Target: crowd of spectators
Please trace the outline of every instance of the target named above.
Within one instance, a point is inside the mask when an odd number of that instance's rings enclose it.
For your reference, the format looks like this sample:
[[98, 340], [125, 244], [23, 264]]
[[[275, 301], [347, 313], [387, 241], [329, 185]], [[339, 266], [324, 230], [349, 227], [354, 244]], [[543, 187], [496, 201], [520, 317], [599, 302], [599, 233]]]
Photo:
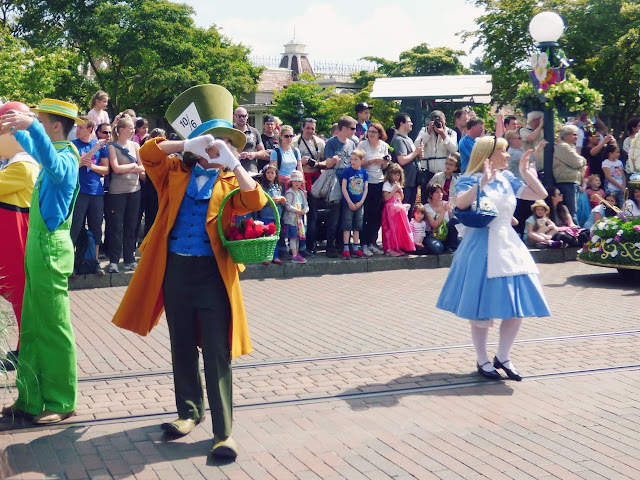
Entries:
[[[464, 172], [477, 138], [489, 134], [483, 121], [468, 107], [453, 112], [453, 128], [447, 127], [445, 113], [434, 109], [413, 139], [411, 134], [415, 129], [410, 114], [399, 113], [390, 127], [371, 120], [372, 106], [363, 102], [355, 107], [356, 118], [344, 114], [332, 127], [330, 139], [317, 134], [315, 118], [304, 118], [299, 133], [270, 114], [264, 115], [262, 133], [249, 124], [248, 110], [239, 106], [234, 112], [234, 127], [244, 133], [248, 142], [239, 157], [243, 166], [260, 180], [266, 192], [273, 197], [284, 224], [273, 263], [289, 260], [302, 263], [322, 249], [328, 257], [349, 259], [377, 255], [436, 254], [455, 251], [459, 242], [454, 211], [456, 179]], [[542, 112], [528, 112], [521, 127], [516, 116], [498, 116], [496, 131], [508, 141], [509, 170], [519, 178], [518, 165], [523, 154], [530, 149], [530, 161], [541, 174], [544, 168], [543, 153], [548, 142], [554, 142], [553, 175], [555, 182], [544, 207], [539, 203], [519, 200], [512, 224], [529, 247], [543, 248], [582, 244], [588, 236], [587, 229], [600, 219], [620, 209], [635, 217], [640, 213], [640, 189], [627, 190], [628, 176], [640, 173], [640, 118], [628, 120], [628, 133], [619, 146], [611, 131], [598, 119], [575, 118], [562, 125], [555, 139], [544, 139]], [[101, 251], [109, 260], [107, 272], [117, 273], [122, 258], [125, 271], [136, 270], [135, 248], [151, 227], [158, 208], [156, 190], [146, 176], [137, 151], [148, 138], [166, 135], [163, 129], [149, 129], [148, 119], [138, 118], [131, 108], [117, 114], [112, 122], [107, 112], [110, 97], [100, 90], [91, 99], [91, 109], [71, 136], [80, 154], [80, 190], [73, 216], [71, 235], [75, 245], [82, 231], [89, 231], [96, 244], [96, 261]], [[270, 206], [252, 216], [268, 224], [276, 220]], [[97, 260], [95, 273], [104, 274]]]

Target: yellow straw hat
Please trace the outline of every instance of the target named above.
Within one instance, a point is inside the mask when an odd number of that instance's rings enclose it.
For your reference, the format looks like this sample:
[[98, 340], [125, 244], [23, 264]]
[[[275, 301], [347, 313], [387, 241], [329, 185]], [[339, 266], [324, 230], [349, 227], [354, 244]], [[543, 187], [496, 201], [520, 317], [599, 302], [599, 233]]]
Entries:
[[84, 124], [85, 122], [78, 117], [78, 107], [71, 103], [54, 99], [46, 98], [43, 99], [38, 108], [33, 108], [32, 111], [36, 112], [40, 112], [63, 116], [74, 120], [76, 124]]

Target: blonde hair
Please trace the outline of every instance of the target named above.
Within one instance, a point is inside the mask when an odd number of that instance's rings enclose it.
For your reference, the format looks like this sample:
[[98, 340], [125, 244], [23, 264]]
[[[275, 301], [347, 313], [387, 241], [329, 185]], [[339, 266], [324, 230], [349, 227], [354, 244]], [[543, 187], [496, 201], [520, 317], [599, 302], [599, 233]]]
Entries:
[[393, 185], [393, 173], [400, 173], [400, 185], [404, 187], [404, 170], [399, 164], [395, 163], [391, 163], [385, 173], [384, 180]]
[[356, 149], [351, 152], [351, 153], [356, 155], [362, 160], [365, 158], [366, 154], [366, 153], [363, 149], [359, 148]]
[[294, 131], [294, 130], [292, 126], [288, 125], [282, 125], [280, 128], [280, 134], [282, 134], [286, 131], [290, 131], [293, 135]]
[[130, 126], [135, 128], [133, 120], [131, 118], [123, 116], [118, 121], [116, 125], [115, 136], [116, 139], [119, 139], [120, 135], [120, 129], [125, 126], [130, 125]]
[[484, 162], [487, 159], [496, 151], [502, 148], [508, 148], [508, 142], [503, 138], [496, 138], [492, 136], [485, 136], [477, 139], [470, 156], [469, 162], [465, 174], [472, 174], [482, 170]]
[[92, 96], [90, 104], [90, 108], [93, 109], [98, 100], [102, 100], [107, 99], [107, 101], [109, 97], [107, 93], [101, 90], [99, 90]]

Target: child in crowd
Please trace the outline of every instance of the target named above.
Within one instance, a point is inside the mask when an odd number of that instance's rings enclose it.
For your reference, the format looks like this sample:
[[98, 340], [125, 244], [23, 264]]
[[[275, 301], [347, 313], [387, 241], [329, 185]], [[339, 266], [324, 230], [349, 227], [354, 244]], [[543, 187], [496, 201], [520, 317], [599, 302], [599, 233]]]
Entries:
[[148, 136], [148, 121], [143, 118], [138, 118], [135, 123], [135, 134], [132, 140], [140, 145], [142, 145]]
[[532, 214], [525, 222], [524, 241], [528, 246], [536, 248], [560, 248], [564, 246], [562, 241], [553, 240], [554, 235], [558, 234], [559, 230], [553, 222], [548, 217], [550, 210], [549, 206], [542, 200], [538, 200], [531, 206]]
[[602, 169], [605, 176], [605, 189], [606, 193], [615, 193], [619, 195], [626, 190], [626, 180], [624, 166], [620, 158], [620, 150], [615, 141], [606, 145], [604, 149], [605, 154], [608, 155], [608, 159], [602, 162]]
[[[108, 105], [109, 97], [107, 93], [100, 90], [95, 93], [92, 97], [90, 103], [90, 110], [87, 115], [89, 117], [94, 121], [94, 125], [100, 125], [104, 123], [110, 124], [110, 120], [106, 109]], [[93, 137], [96, 136], [94, 131]]]
[[615, 193], [607, 193], [605, 199], [606, 203], [604, 202], [597, 206], [592, 210], [588, 220], [587, 221], [584, 226], [585, 229], [591, 229], [595, 223], [599, 222], [602, 218], [615, 216], [617, 212], [615, 208], [620, 208], [620, 201], [618, 195]]
[[352, 166], [344, 170], [342, 177], [341, 187], [343, 195], [342, 210], [343, 246], [342, 258], [350, 261], [349, 240], [352, 230], [353, 232], [354, 255], [362, 258], [364, 255], [360, 247], [360, 235], [363, 225], [363, 218], [364, 204], [368, 191], [368, 172], [361, 168], [366, 152], [361, 149], [355, 149], [350, 156]]
[[601, 181], [600, 176], [596, 174], [591, 174], [587, 179], [587, 187], [586, 191], [589, 201], [590, 207], [593, 209], [602, 202], [596, 195], [598, 195], [602, 198], [606, 197], [605, 196], [605, 191], [601, 187]]
[[395, 256], [399, 256], [406, 255], [405, 251], [414, 251], [415, 248], [407, 215], [410, 205], [402, 203], [404, 198], [403, 192], [404, 178], [404, 172], [401, 166], [396, 163], [391, 163], [385, 174], [385, 180], [383, 187], [384, 205], [382, 215], [382, 230], [383, 248], [388, 255]]
[[[276, 205], [279, 216], [282, 218], [282, 204], [286, 202], [285, 198], [282, 194], [281, 188], [277, 180], [277, 166], [270, 164], [266, 164], [262, 170], [261, 185], [263, 189], [272, 199]], [[266, 226], [272, 223], [276, 224], [275, 212], [271, 205], [267, 204], [259, 213], [259, 218]], [[272, 263], [279, 265], [282, 265], [283, 261], [278, 258], [278, 248], [276, 248], [274, 252]], [[265, 261], [262, 265], [269, 265], [270, 261]]]
[[424, 244], [426, 235], [426, 225], [425, 221], [426, 211], [424, 204], [415, 204], [413, 212], [413, 217], [410, 223], [416, 254], [420, 255], [426, 253]]
[[306, 263], [306, 259], [298, 252], [299, 244], [299, 240], [303, 240], [306, 238], [304, 218], [309, 209], [305, 194], [301, 188], [304, 181], [303, 173], [298, 170], [292, 170], [290, 178], [290, 186], [285, 195], [285, 202], [284, 206], [285, 212], [283, 218], [283, 223], [286, 230], [285, 236], [289, 241], [289, 247], [291, 251], [292, 259], [292, 263]]

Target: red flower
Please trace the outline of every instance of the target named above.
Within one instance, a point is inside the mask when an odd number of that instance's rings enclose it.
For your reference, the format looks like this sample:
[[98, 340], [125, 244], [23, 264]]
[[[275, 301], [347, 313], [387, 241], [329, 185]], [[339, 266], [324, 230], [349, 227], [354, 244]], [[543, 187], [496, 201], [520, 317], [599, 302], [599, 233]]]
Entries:
[[276, 231], [276, 227], [275, 223], [269, 223], [271, 224], [267, 225], [265, 230], [267, 236], [271, 236], [275, 235]]
[[263, 236], [265, 232], [265, 228], [264, 225], [257, 224], [254, 226], [254, 230], [256, 237], [254, 238], [259, 238]]

